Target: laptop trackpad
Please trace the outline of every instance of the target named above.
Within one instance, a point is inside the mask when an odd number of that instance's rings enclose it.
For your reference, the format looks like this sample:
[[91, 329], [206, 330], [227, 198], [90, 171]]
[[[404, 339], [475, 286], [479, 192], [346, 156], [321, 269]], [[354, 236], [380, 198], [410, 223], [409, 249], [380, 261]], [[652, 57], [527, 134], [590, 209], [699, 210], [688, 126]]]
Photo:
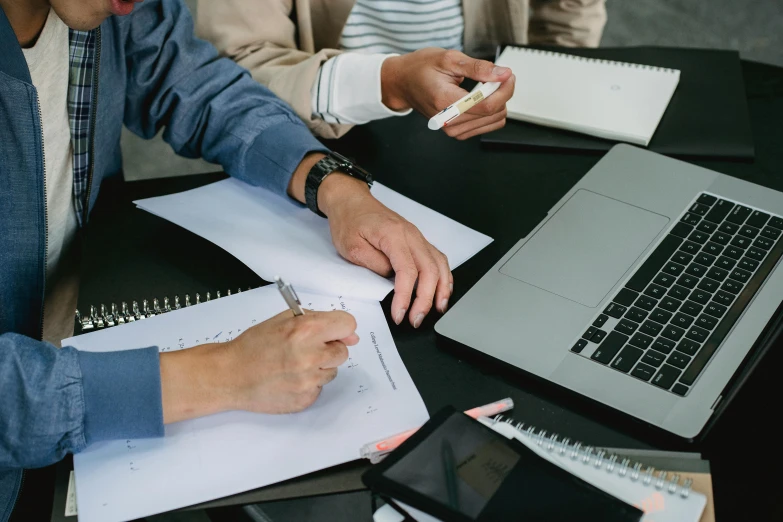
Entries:
[[597, 307], [669, 222], [667, 217], [582, 189], [576, 193], [500, 269], [501, 273], [589, 307]]

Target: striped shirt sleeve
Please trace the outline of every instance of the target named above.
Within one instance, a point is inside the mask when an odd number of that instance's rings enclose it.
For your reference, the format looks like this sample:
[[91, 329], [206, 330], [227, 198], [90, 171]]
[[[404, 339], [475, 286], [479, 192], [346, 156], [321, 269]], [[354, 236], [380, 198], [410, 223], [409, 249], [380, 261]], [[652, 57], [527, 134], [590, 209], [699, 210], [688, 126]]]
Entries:
[[390, 110], [382, 102], [381, 69], [384, 60], [395, 54], [378, 54], [344, 53], [328, 60], [321, 66], [311, 91], [311, 103], [313, 116], [332, 124], [361, 124], [392, 116], [401, 116], [409, 114], [411, 110], [398, 112]]

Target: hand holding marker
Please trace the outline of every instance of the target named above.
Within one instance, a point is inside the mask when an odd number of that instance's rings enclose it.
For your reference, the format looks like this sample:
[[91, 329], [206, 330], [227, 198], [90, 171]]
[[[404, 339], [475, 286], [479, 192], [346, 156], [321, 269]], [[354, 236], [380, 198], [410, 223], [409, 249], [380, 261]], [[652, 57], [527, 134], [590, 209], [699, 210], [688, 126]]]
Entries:
[[502, 82], [489, 82], [487, 83], [479, 83], [474, 90], [450, 105], [432, 117], [428, 123], [428, 128], [432, 130], [438, 130], [447, 125], [453, 120], [470, 109], [478, 103], [485, 99], [497, 90], [500, 86]]

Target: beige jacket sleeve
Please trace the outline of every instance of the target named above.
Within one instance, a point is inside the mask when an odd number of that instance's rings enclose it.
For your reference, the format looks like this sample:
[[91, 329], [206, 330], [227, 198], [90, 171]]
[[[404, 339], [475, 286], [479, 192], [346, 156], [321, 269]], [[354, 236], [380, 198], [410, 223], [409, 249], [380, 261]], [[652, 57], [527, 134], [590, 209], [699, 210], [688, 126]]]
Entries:
[[531, 0], [531, 11], [529, 29], [529, 44], [544, 44], [574, 47], [598, 47], [607, 18], [605, 0]]
[[256, 81], [266, 86], [282, 99], [288, 102], [314, 133], [325, 138], [338, 138], [350, 129], [351, 125], [332, 125], [312, 116], [311, 91], [320, 67], [325, 61], [339, 53], [339, 50], [323, 49], [314, 54], [297, 49], [295, 22], [291, 20], [292, 0], [198, 0], [196, 33], [199, 37], [208, 40], [216, 46], [221, 55], [229, 57], [248, 70]]

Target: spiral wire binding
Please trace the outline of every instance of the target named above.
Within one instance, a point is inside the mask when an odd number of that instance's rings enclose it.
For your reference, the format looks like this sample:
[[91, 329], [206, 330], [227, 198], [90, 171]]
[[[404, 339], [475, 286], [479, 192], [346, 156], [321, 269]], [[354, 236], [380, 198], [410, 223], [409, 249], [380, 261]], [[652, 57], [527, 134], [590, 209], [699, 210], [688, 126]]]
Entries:
[[626, 62], [615, 61], [596, 58], [591, 58], [568, 54], [545, 50], [527, 48], [515, 47], [511, 46], [512, 51], [531, 53], [583, 62], [596, 63], [620, 67], [670, 73], [676, 73], [676, 70], [669, 68]]
[[[157, 298], [153, 298], [151, 308], [149, 301], [144, 299], [140, 308], [137, 301], [132, 301], [130, 308], [127, 302], [123, 301], [119, 309], [116, 303], [112, 303], [108, 311], [104, 303], [97, 310], [95, 306], [90, 306], [89, 315], [83, 316], [77, 308], [75, 314], [75, 322], [79, 329], [79, 333], [83, 333], [115, 326], [149, 318], [183, 308], [193, 306], [213, 300], [211, 293], [207, 292], [203, 302], [200, 293], [195, 293], [195, 300], [193, 304], [189, 294], [184, 295], [184, 304], [180, 302], [179, 296], [175, 294], [173, 304], [168, 297], [164, 297], [162, 306]], [[222, 298], [221, 292], [217, 290], [215, 299]], [[232, 295], [232, 291], [228, 289], [226, 296]], [[243, 289], [239, 288], [235, 293], [241, 293]], [[253, 289], [248, 286], [247, 291]]]
[[627, 458], [620, 459], [617, 455], [609, 453], [603, 449], [586, 446], [577, 441], [572, 442], [568, 437], [559, 438], [558, 434], [553, 433], [548, 436], [546, 430], [539, 430], [535, 427], [521, 422], [515, 422], [512, 418], [498, 415], [493, 418], [497, 422], [504, 422], [511, 425], [528, 436], [538, 445], [550, 452], [558, 452], [561, 456], [567, 455], [573, 460], [579, 460], [585, 465], [590, 465], [597, 469], [603, 468], [609, 473], [616, 473], [621, 477], [629, 477], [631, 481], [638, 482], [641, 478], [641, 483], [645, 486], [653, 485], [658, 491], [665, 491], [672, 495], [679, 494], [681, 498], [685, 499], [689, 497], [692, 485], [692, 479], [687, 479], [680, 485], [680, 475], [676, 474], [669, 476], [667, 471], [661, 470], [655, 475], [655, 468], [650, 466], [645, 469], [641, 462], [633, 462]]

